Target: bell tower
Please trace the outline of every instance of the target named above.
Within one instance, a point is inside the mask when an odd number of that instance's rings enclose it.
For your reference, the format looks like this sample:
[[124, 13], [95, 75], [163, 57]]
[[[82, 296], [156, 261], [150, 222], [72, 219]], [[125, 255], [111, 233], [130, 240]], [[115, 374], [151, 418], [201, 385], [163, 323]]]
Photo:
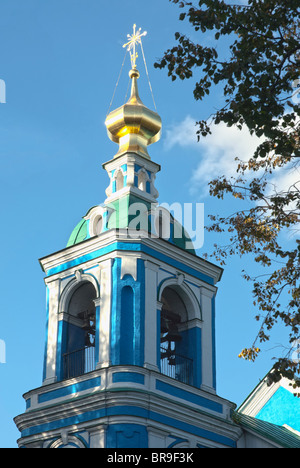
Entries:
[[135, 28], [126, 45], [131, 53], [131, 94], [128, 102], [108, 115], [106, 123], [109, 138], [118, 145], [118, 150], [112, 159], [102, 165], [109, 178], [104, 204], [89, 209], [74, 229], [65, 248], [39, 260], [45, 276], [47, 304], [46, 336], [43, 381], [41, 386], [25, 393], [26, 411], [14, 419], [21, 433], [19, 447], [58, 448], [158, 448], [235, 447], [240, 431], [231, 421], [232, 404], [216, 394], [215, 331], [215, 299], [222, 269], [196, 255], [190, 238], [180, 223], [158, 205], [158, 192], [154, 183], [161, 166], [152, 161], [148, 153], [148, 146], [160, 140], [161, 120], [158, 114], [145, 107], [138, 94], [139, 73], [136, 67], [136, 47], [141, 44], [142, 33]]

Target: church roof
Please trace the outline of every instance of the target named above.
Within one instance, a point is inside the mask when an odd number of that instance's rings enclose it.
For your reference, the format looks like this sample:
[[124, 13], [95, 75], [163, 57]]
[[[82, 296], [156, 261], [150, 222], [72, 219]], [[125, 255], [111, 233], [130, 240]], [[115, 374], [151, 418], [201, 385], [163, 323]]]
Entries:
[[[84, 218], [75, 226], [70, 236], [68, 241], [67, 246], [68, 247], [78, 244], [90, 238], [91, 237], [89, 233], [88, 224], [88, 220]], [[192, 242], [186, 230], [179, 224], [182, 229], [182, 237], [174, 237], [172, 234], [172, 229], [169, 230], [171, 234], [170, 239], [164, 239], [174, 245], [195, 255], [196, 255], [194, 248], [184, 248], [188, 241], [188, 245], [192, 245]], [[172, 223], [174, 220], [171, 215]], [[113, 226], [109, 227], [113, 229]]]
[[238, 412], [234, 413], [234, 421], [238, 424], [244, 429], [252, 431], [257, 434], [277, 444], [283, 448], [300, 448], [300, 436], [286, 428], [282, 426], [276, 425], [269, 422], [258, 419]]
[[67, 245], [67, 247], [75, 245], [87, 239], [88, 237], [87, 225], [87, 221], [83, 218], [76, 226], [73, 230], [69, 238]]

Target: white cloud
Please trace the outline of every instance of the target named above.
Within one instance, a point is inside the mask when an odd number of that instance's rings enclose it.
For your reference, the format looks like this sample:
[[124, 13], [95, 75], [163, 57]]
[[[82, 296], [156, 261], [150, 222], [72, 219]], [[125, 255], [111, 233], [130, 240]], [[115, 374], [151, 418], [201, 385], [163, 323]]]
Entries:
[[300, 168], [293, 165], [288, 166], [283, 168], [277, 169], [273, 176], [270, 180], [270, 184], [274, 185], [274, 189], [278, 194], [282, 191], [288, 191], [291, 187], [300, 191]]
[[222, 123], [212, 126], [212, 135], [202, 138], [197, 142], [195, 120], [191, 116], [187, 116], [183, 121], [166, 130], [165, 150], [169, 150], [176, 145], [183, 147], [193, 147], [199, 154], [199, 162], [192, 175], [191, 180], [191, 193], [194, 194], [200, 191], [203, 196], [208, 194], [208, 183], [215, 178], [223, 175], [227, 177], [234, 176], [236, 173], [237, 163], [234, 159], [237, 157], [242, 160], [246, 160], [251, 157], [260, 141], [257, 137], [251, 135], [247, 129], [240, 130], [235, 127], [228, 127]]
[[164, 140], [164, 146], [166, 150], [169, 150], [175, 146], [178, 145], [182, 147], [193, 146], [198, 147], [196, 133], [196, 119], [194, 119], [188, 115], [183, 121], [175, 124], [166, 129], [165, 134], [166, 136]]
[[[199, 154], [199, 161], [191, 176], [190, 185], [190, 191], [191, 195], [200, 195], [203, 197], [208, 195], [209, 189], [208, 183], [212, 180], [220, 176], [233, 177], [237, 175], [236, 170], [237, 166], [236, 157], [242, 160], [248, 160], [253, 156], [254, 152], [258, 145], [263, 140], [251, 135], [247, 129], [240, 130], [235, 127], [228, 127], [222, 123], [212, 126], [212, 134], [204, 138], [197, 142], [195, 119], [188, 115], [184, 120], [166, 130], [165, 149], [169, 150], [177, 145], [183, 148], [191, 148]], [[294, 163], [282, 168], [277, 167], [269, 178], [267, 194], [276, 193], [287, 191], [293, 186], [295, 190], [300, 190], [300, 163], [297, 168]], [[300, 230], [300, 225], [295, 225], [292, 230], [289, 230], [288, 237], [298, 234]], [[296, 207], [294, 202], [287, 208], [292, 209]], [[259, 172], [254, 175], [258, 176]]]
[[[277, 169], [274, 173], [270, 180], [269, 193], [274, 193], [286, 192], [290, 190], [293, 192], [298, 191], [300, 192], [300, 167], [296, 167], [295, 164], [291, 164], [290, 166]], [[300, 227], [300, 223], [298, 223], [287, 229], [286, 233], [288, 238], [291, 239], [295, 237], [299, 237]], [[299, 209], [297, 207], [297, 201], [293, 201], [285, 208], [286, 212], [294, 210], [299, 213]]]

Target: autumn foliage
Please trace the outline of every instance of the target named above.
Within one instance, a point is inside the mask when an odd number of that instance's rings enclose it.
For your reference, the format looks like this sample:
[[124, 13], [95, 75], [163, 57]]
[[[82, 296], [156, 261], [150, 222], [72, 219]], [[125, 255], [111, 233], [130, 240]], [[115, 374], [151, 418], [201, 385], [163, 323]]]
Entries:
[[[228, 216], [211, 216], [211, 225], [206, 228], [210, 231], [229, 234], [230, 240], [227, 245], [217, 245], [213, 254], [222, 264], [232, 255], [251, 255], [258, 266], [264, 268], [265, 274], [251, 276], [243, 272], [246, 280], [253, 282], [253, 291], [255, 316], [259, 323], [259, 329], [252, 345], [241, 351], [240, 357], [254, 361], [260, 352], [259, 343], [269, 340], [272, 328], [279, 321], [289, 329], [289, 342], [285, 356], [277, 359], [272, 376], [273, 380], [279, 379], [281, 375], [291, 378], [298, 384], [300, 371], [299, 359], [295, 359], [295, 345], [300, 339], [300, 240], [300, 157], [299, 138], [300, 94], [297, 90], [300, 86], [300, 0], [251, 0], [234, 4], [220, 0], [201, 0], [197, 2], [169, 0], [181, 9], [180, 20], [189, 22], [199, 36], [199, 41], [195, 43], [177, 31], [175, 37], [176, 45], [165, 52], [161, 60], [154, 65], [158, 68], [166, 68], [172, 80], [197, 79], [193, 90], [194, 98], [201, 101], [214, 90], [215, 86], [222, 86], [224, 100], [208, 119], [197, 122], [197, 134], [199, 139], [211, 134], [211, 127], [223, 122], [229, 127], [246, 128], [261, 141], [251, 158], [245, 162], [242, 153], [236, 161], [236, 173], [229, 178], [220, 177], [210, 182], [210, 194], [220, 199], [231, 196], [248, 206]], [[285, 183], [277, 186], [273, 181], [276, 174], [282, 174], [285, 169], [289, 171], [290, 177], [284, 179]], [[206, 32], [214, 33], [214, 45], [204, 45]]]

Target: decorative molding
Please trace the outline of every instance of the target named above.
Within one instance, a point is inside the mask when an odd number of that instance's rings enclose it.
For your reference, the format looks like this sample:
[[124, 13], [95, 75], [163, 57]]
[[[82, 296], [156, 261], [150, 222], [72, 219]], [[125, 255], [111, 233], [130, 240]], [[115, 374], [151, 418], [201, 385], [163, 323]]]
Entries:
[[185, 280], [185, 278], [184, 274], [180, 273], [178, 273], [177, 276], [177, 283], [178, 285], [182, 285]]
[[[115, 242], [121, 242], [128, 243], [128, 252], [130, 252], [130, 244], [135, 244], [137, 243], [146, 248], [154, 251], [156, 256], [163, 256], [167, 259], [159, 263], [168, 265], [169, 260], [175, 269], [174, 272], [178, 271], [181, 267], [174, 264], [174, 261], [190, 271], [184, 273], [187, 281], [189, 276], [195, 282], [215, 292], [217, 288], [213, 285], [219, 281], [223, 270], [219, 267], [208, 262], [199, 257], [187, 252], [172, 244], [157, 238], [145, 237], [137, 237], [136, 232], [132, 233], [127, 229], [111, 229], [95, 237], [40, 259], [40, 263], [43, 269], [49, 276], [45, 281], [50, 281], [57, 276], [61, 277], [69, 275], [73, 268], [78, 268], [78, 259], [82, 259], [88, 257], [87, 261], [82, 260], [80, 267], [84, 269], [88, 264], [92, 265], [114, 255], [115, 250], [105, 253], [100, 253], [100, 249], [107, 249]], [[140, 252], [135, 249], [134, 251], [136, 255], [142, 255], [144, 259], [151, 258], [158, 262], [158, 258]], [[93, 255], [96, 251], [100, 254], [95, 254], [95, 259]], [[72, 265], [72, 263], [77, 263], [77, 265]], [[199, 276], [203, 276], [203, 281]], [[60, 270], [58, 273], [54, 270]]]
[[69, 436], [67, 432], [66, 431], [62, 431], [61, 433], [61, 437], [54, 441], [48, 448], [62, 448], [60, 447], [67, 448], [86, 448], [85, 444], [77, 437], [75, 436]]
[[[182, 299], [185, 304], [189, 314], [188, 321], [195, 319], [202, 320], [202, 316], [201, 307], [199, 302], [194, 293], [190, 288], [184, 281], [184, 274], [179, 274], [176, 278], [172, 277], [165, 280], [161, 283], [159, 288], [158, 295], [158, 300], [161, 301], [162, 296], [163, 292], [166, 287], [173, 287], [176, 292], [180, 295]], [[178, 277], [181, 279], [178, 282]]]
[[82, 280], [82, 269], [79, 269], [75, 271], [75, 275], [77, 282], [81, 282]]
[[73, 294], [79, 285], [84, 282], [91, 282], [94, 286], [97, 297], [99, 297], [100, 289], [99, 284], [95, 277], [91, 274], [85, 273], [81, 269], [75, 271], [73, 277], [71, 277], [60, 294], [59, 300], [59, 304], [58, 313], [62, 313], [68, 310], [69, 302]]
[[121, 275], [120, 279], [124, 279], [122, 278], [127, 274], [132, 276], [136, 282], [137, 280], [137, 258], [134, 256], [122, 256], [121, 259]]

